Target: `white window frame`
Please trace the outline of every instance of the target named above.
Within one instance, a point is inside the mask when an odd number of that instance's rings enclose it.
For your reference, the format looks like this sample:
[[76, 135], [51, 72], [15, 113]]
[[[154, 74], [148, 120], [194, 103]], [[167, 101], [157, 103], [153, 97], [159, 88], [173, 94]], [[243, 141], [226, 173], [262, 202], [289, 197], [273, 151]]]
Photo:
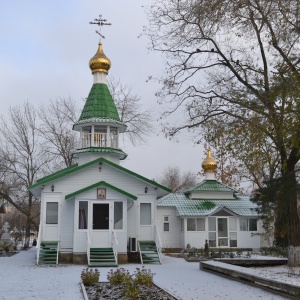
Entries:
[[[49, 201], [50, 202], [46, 202], [46, 216], [45, 221], [47, 225], [58, 225], [59, 219], [59, 202]], [[52, 204], [56, 204], [57, 208], [56, 206], [56, 215], [52, 215], [50, 214], [49, 216], [50, 209], [49, 211], [50, 205], [54, 205]], [[51, 222], [47, 220], [52, 219], [53, 219], [55, 216], [56, 222]]]
[[[125, 229], [124, 228], [124, 202], [122, 201], [114, 201], [113, 206], [113, 230], [117, 231]], [[116, 225], [119, 223], [116, 223], [115, 217], [116, 217], [115, 213], [116, 205], [117, 203], [121, 203], [122, 209], [122, 218], [118, 221], [121, 221], [121, 228], [116, 228]]]
[[[169, 216], [164, 216], [163, 219], [164, 223], [163, 221], [163, 230], [164, 232], [168, 232], [170, 231], [170, 227]], [[165, 227], [166, 225], [167, 227], [167, 228]]]
[[[205, 218], [187, 218], [187, 231], [192, 232], [197, 232], [201, 231], [201, 232], [205, 231]], [[194, 222], [194, 226], [195, 230], [189, 230], [188, 225], [189, 220], [193, 220]], [[203, 229], [199, 229], [198, 226], [199, 228], [198, 220], [201, 220], [204, 227]]]
[[[242, 232], [248, 232], [248, 231], [252, 232], [256, 232], [258, 231], [257, 228], [257, 223], [258, 219], [256, 218], [240, 218], [239, 221], [239, 230]], [[256, 220], [256, 230], [250, 230], [250, 220]], [[246, 230], [244, 230], [244, 227], [242, 230], [241, 225], [243, 224], [241, 224], [242, 222], [240, 221], [244, 221], [245, 222], [246, 220]]]
[[[78, 217], [77, 221], [78, 219], [77, 229], [81, 231], [82, 230], [88, 230], [89, 218], [89, 202], [86, 200], [79, 200], [78, 203]], [[85, 202], [86, 204], [87, 211], [85, 212], [86, 224], [86, 228], [80, 228], [80, 204], [81, 202]]]

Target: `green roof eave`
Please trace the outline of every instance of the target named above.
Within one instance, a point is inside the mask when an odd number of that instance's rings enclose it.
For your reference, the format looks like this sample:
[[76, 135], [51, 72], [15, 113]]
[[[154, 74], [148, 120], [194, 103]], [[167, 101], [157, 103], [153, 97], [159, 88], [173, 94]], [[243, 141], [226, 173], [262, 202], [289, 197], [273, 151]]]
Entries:
[[134, 172], [129, 170], [103, 158], [102, 157], [103, 162], [126, 173], [133, 176], [138, 178], [148, 183], [164, 190], [169, 193], [172, 191], [172, 190], [156, 182]]
[[53, 174], [40, 179], [38, 182], [26, 188], [30, 190], [31, 190], [42, 185], [44, 185], [73, 173], [90, 166], [98, 162], [102, 158], [100, 158], [93, 161], [91, 161], [82, 165], [77, 165], [76, 167], [72, 168], [66, 168]]
[[102, 157], [95, 160], [89, 162], [82, 165], [77, 165], [76, 167], [70, 168], [72, 167], [66, 168], [53, 174], [40, 179], [37, 183], [27, 187], [28, 190], [31, 190], [43, 185], [47, 184], [51, 182], [59, 179], [78, 171], [93, 165], [100, 162], [111, 166], [130, 175], [140, 179], [165, 191], [170, 193], [171, 191], [170, 189], [162, 185], [161, 185], [154, 181], [148, 179], [138, 174], [118, 165]]
[[100, 186], [105, 186], [122, 194], [134, 200], [138, 200], [136, 196], [129, 193], [110, 184], [104, 181], [101, 181], [96, 183], [79, 190], [76, 191], [65, 196], [65, 200], [70, 199], [82, 193], [97, 187]]
[[126, 159], [126, 158], [128, 155], [126, 153], [119, 149], [108, 147], [89, 147], [85, 148], [77, 149], [77, 150], [73, 152], [73, 156], [74, 154], [90, 152], [105, 153], [114, 153], [119, 155], [119, 159], [122, 160]]
[[126, 126], [124, 122], [116, 120], [111, 118], [101, 117], [90, 117], [90, 118], [79, 120], [74, 123], [73, 128], [77, 126], [75, 125], [87, 124], [92, 123], [90, 124], [96, 123], [100, 123], [111, 124], [120, 125], [117, 127], [120, 127], [126, 129], [127, 126]]
[[78, 166], [78, 164], [73, 164], [75, 165], [71, 165], [71, 166], [64, 169], [60, 170], [56, 172], [46, 176], [42, 178], [37, 180], [37, 182], [39, 182], [43, 180], [45, 180], [53, 176], [57, 175], [73, 168]]

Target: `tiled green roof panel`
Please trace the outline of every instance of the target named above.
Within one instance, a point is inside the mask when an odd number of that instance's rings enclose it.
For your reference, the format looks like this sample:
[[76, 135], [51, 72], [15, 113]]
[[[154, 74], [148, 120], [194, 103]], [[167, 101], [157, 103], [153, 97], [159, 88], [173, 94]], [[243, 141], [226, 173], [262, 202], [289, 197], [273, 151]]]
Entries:
[[226, 208], [238, 215], [243, 216], [258, 216], [258, 213], [254, 210], [257, 206], [252, 202], [248, 196], [241, 196], [236, 199], [232, 200], [218, 200], [204, 199], [198, 200], [190, 199], [186, 194], [182, 193], [173, 193], [163, 197], [158, 200], [157, 205], [159, 207], [176, 207], [179, 216], [207, 216], [212, 214], [222, 208]]
[[198, 191], [221, 192], [231, 192], [236, 193], [237, 191], [215, 180], [204, 180], [188, 190], [187, 191], [187, 192], [191, 192], [194, 191], [194, 192]]
[[120, 121], [116, 106], [111, 95], [109, 90], [106, 84], [95, 83], [92, 87], [80, 117], [78, 121], [94, 118], [103, 118], [112, 119], [118, 121]]

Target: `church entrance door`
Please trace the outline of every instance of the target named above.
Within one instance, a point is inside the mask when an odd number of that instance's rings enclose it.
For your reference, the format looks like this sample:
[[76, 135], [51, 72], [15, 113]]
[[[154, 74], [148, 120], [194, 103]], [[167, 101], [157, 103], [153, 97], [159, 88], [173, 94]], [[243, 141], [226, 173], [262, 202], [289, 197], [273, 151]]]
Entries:
[[93, 203], [92, 208], [92, 226], [89, 228], [92, 228], [91, 237], [91, 247], [110, 247], [111, 245], [112, 220], [112, 204], [108, 202], [100, 202], [102, 203], [96, 202], [98, 203]]

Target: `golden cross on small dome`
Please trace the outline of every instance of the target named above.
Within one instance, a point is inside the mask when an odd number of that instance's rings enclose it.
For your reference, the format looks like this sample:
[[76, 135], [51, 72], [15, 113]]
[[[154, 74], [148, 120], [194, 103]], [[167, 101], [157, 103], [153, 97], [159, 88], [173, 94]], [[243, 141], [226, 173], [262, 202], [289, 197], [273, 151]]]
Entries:
[[111, 23], [107, 23], [107, 20], [106, 19], [102, 19], [102, 15], [100, 13], [99, 18], [100, 19], [95, 18], [93, 22], [89, 22], [89, 24], [97, 25], [100, 26], [99, 32], [97, 29], [96, 32], [101, 38], [105, 39], [105, 36], [101, 34], [101, 27], [104, 26], [108, 25], [112, 25]]

